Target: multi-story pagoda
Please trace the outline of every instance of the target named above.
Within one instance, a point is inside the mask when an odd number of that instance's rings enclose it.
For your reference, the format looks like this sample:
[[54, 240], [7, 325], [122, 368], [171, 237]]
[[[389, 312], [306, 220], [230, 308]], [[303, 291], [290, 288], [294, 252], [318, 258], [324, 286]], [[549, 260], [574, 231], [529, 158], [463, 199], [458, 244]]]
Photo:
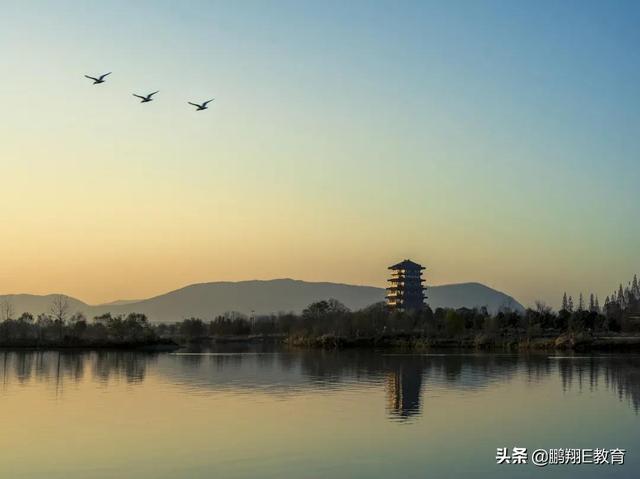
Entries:
[[390, 309], [399, 311], [420, 310], [424, 309], [424, 303], [425, 297], [424, 292], [426, 288], [423, 285], [422, 271], [426, 268], [407, 259], [387, 269], [392, 270], [391, 278], [387, 280], [391, 285], [386, 288], [387, 294], [386, 293], [387, 304]]

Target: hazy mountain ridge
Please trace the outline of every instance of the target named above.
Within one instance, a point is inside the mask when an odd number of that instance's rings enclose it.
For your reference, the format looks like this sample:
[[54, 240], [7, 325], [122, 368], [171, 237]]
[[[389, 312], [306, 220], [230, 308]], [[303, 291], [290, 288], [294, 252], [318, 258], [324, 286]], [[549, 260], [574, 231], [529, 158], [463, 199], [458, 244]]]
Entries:
[[[7, 302], [11, 305], [14, 315], [17, 316], [25, 312], [29, 312], [36, 316], [42, 313], [49, 313], [54, 300], [60, 293], [54, 293], [45, 295], [23, 294], [12, 294], [0, 295], [0, 302]], [[69, 303], [70, 312], [83, 311], [87, 308], [93, 307], [78, 299], [65, 295]]]
[[[151, 321], [170, 322], [193, 316], [208, 320], [228, 311], [238, 311], [249, 315], [253, 310], [256, 315], [292, 311], [297, 313], [314, 301], [336, 297], [353, 311], [384, 300], [384, 288], [325, 282], [308, 282], [290, 279], [270, 280], [255, 280], [235, 282], [217, 282], [193, 284], [161, 295], [138, 301], [119, 301], [98, 305], [90, 305], [69, 296], [70, 312], [81, 312], [90, 318], [108, 312], [119, 314], [134, 312], [145, 313]], [[427, 293], [429, 305], [434, 309], [438, 307], [465, 307], [486, 306], [492, 312], [506, 305], [516, 309], [523, 309], [522, 305], [510, 296], [478, 283], [462, 283], [429, 287]], [[16, 316], [27, 310], [35, 315], [49, 312], [55, 294], [42, 296], [25, 294], [0, 296], [0, 301], [9, 300]]]

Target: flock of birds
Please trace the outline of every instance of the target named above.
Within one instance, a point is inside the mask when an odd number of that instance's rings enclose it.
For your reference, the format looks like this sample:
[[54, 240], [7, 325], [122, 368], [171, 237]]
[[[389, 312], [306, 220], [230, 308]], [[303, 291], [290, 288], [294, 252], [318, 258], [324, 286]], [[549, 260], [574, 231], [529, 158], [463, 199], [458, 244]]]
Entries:
[[[97, 77], [85, 75], [86, 78], [93, 80], [93, 85], [104, 83], [106, 77], [113, 72], [109, 72]], [[139, 95], [134, 93], [133, 96], [141, 99], [141, 103], [145, 103], [153, 101], [152, 96], [160, 92], [156, 91], [145, 95]], [[207, 109], [210, 102], [215, 99], [211, 99], [200, 104], [191, 102], [186, 102], [195, 107], [196, 107], [196, 111], [202, 111]]]

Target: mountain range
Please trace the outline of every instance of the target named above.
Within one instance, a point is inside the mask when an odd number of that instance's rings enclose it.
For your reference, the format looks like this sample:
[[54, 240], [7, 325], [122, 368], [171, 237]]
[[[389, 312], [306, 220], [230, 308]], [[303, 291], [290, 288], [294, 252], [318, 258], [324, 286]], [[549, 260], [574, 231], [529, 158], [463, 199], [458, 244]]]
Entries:
[[[312, 302], [332, 298], [339, 300], [353, 311], [384, 300], [385, 290], [377, 287], [352, 285], [326, 282], [311, 282], [289, 279], [275, 279], [232, 282], [215, 282], [194, 284], [154, 297], [138, 300], [123, 300], [97, 305], [90, 305], [80, 300], [67, 296], [71, 313], [82, 312], [89, 318], [108, 312], [115, 314], [126, 314], [130, 312], [144, 313], [153, 322], [171, 322], [190, 317], [197, 317], [208, 320], [229, 311], [236, 311], [249, 315], [253, 312], [257, 315], [284, 312], [300, 312]], [[511, 296], [478, 283], [462, 283], [428, 287], [426, 300], [433, 310], [439, 307], [457, 308], [486, 306], [491, 313], [505, 306], [520, 310], [525, 308]], [[15, 317], [26, 311], [36, 315], [50, 311], [55, 295], [40, 295], [17, 294], [13, 295], [0, 295], [0, 302], [10, 302]]]

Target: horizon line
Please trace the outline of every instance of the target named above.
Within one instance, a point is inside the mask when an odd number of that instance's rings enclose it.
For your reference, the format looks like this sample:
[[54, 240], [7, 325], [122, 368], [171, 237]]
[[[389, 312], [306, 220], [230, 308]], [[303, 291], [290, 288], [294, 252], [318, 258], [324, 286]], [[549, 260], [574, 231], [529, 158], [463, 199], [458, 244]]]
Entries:
[[[372, 288], [384, 290], [385, 288], [381, 286], [377, 286], [331, 281], [315, 281], [285, 277], [276, 277], [278, 278], [262, 279], [232, 280], [205, 281], [190, 283], [185, 285], [143, 298], [125, 299], [121, 298], [98, 303], [89, 303], [75, 296], [60, 292], [40, 293], [42, 294], [25, 292], [15, 293], [0, 293], [0, 297], [15, 296], [29, 296], [44, 297], [60, 295], [80, 302], [88, 306], [105, 306], [120, 302], [135, 303], [150, 300], [156, 298], [194, 286], [212, 284], [233, 284], [257, 282], [291, 281], [312, 284], [327, 284], [357, 287]], [[478, 281], [464, 281], [460, 282], [428, 285], [427, 288], [434, 287], [465, 285], [473, 284], [480, 285], [509, 296], [521, 304], [519, 300], [510, 294]]]

